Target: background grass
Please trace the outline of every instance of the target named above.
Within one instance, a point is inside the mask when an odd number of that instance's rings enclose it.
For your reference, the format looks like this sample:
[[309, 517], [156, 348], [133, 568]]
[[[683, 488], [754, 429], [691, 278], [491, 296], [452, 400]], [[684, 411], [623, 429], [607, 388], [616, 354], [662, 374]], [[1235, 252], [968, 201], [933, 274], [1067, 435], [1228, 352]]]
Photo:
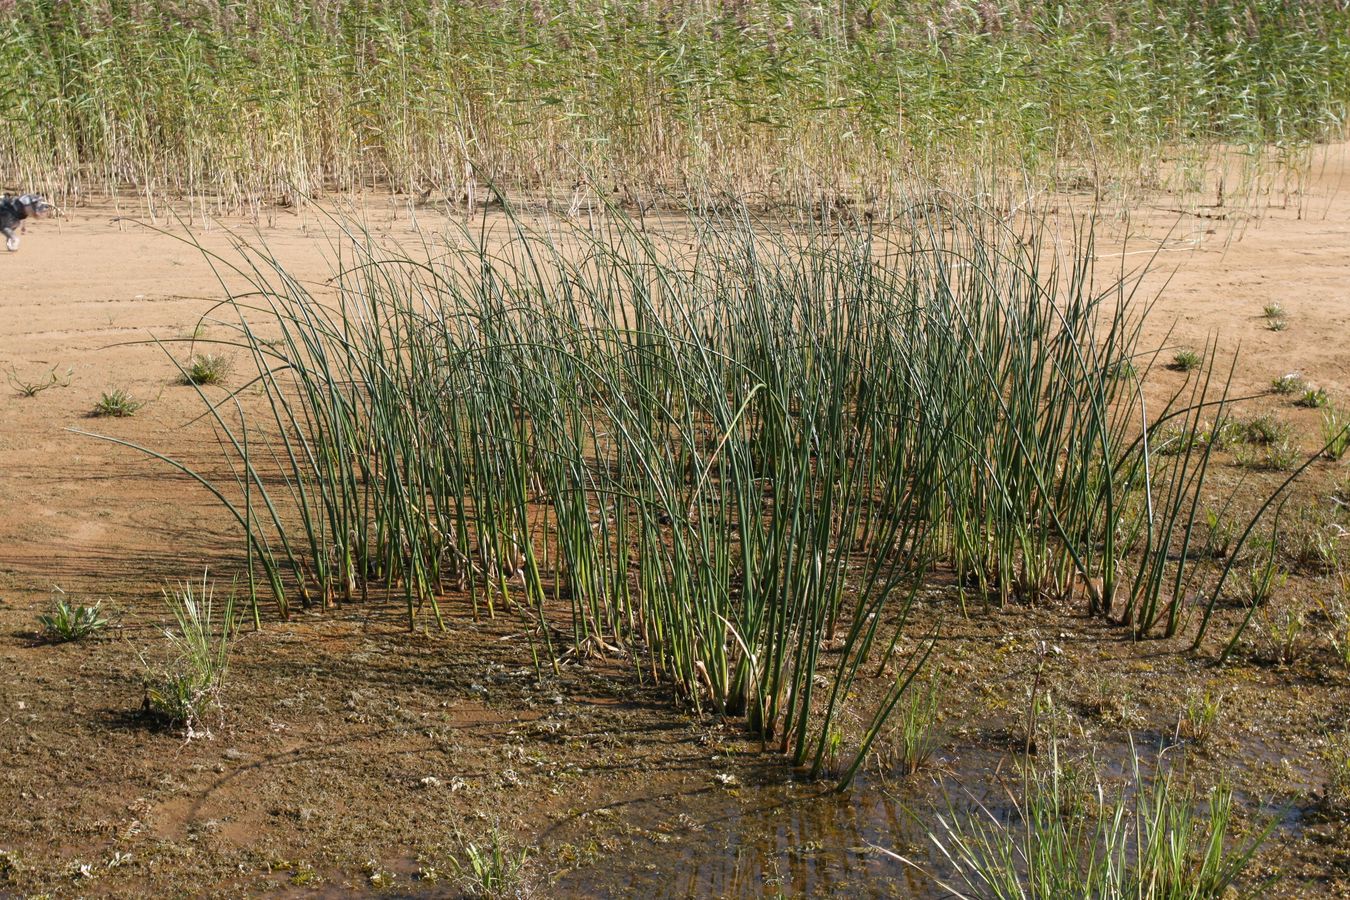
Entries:
[[467, 200], [470, 163], [479, 177], [518, 190], [569, 189], [579, 183], [635, 203], [729, 192], [746, 199], [802, 204], [891, 197], [912, 178], [1006, 166], [1066, 185], [1104, 190], [1149, 183], [1166, 174], [1160, 148], [1269, 147], [1287, 157], [1306, 141], [1342, 133], [1350, 84], [1350, 10], [1342, 0], [1134, 0], [1070, 4], [1009, 0], [974, 3], [903, 0], [814, 4], [784, 0], [725, 2], [563, 0], [175, 0], [35, 0], [0, 4], [0, 63], [12, 74], [0, 103], [11, 126], [0, 137], [6, 182], [41, 187], [59, 198], [130, 186], [151, 198], [209, 194], [228, 204], [370, 184]]

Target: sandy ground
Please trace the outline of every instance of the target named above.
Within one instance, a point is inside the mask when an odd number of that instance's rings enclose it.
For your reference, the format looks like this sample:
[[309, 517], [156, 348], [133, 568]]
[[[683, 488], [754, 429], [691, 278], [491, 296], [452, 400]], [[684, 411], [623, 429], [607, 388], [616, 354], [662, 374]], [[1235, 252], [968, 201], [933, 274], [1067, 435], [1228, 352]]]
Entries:
[[[72, 861], [101, 855], [121, 829], [160, 829], [137, 853], [158, 853], [189, 854], [201, 821], [226, 822], [227, 839], [245, 845], [270, 827], [315, 831], [305, 846], [318, 847], [335, 838], [315, 823], [339, 808], [358, 830], [376, 829], [384, 782], [412, 798], [428, 778], [451, 780], [443, 766], [395, 762], [393, 754], [455, 753], [457, 729], [471, 731], [472, 766], [496, 772], [512, 761], [514, 728], [544, 717], [554, 690], [604, 694], [581, 674], [544, 688], [511, 687], [512, 705], [481, 709], [463, 687], [477, 676], [441, 662], [449, 645], [428, 649], [399, 635], [396, 623], [377, 620], [373, 637], [351, 628], [329, 634], [323, 622], [277, 628], [255, 637], [240, 669], [277, 684], [260, 690], [259, 709], [271, 709], [296, 694], [323, 697], [352, 724], [341, 747], [320, 753], [321, 734], [296, 735], [284, 722], [255, 722], [251, 748], [218, 759], [233, 743], [175, 753], [167, 774], [137, 756], [177, 746], [170, 737], [138, 735], [114, 710], [135, 708], [137, 659], [30, 647], [31, 621], [54, 587], [111, 598], [125, 608], [156, 609], [159, 584], [235, 558], [239, 535], [206, 492], [136, 452], [71, 432], [87, 429], [147, 444], [217, 472], [220, 463], [209, 430], [183, 426], [202, 411], [195, 390], [180, 384], [170, 355], [187, 358], [187, 339], [218, 334], [212, 326], [197, 330], [222, 288], [199, 250], [179, 238], [185, 226], [161, 221], [167, 235], [120, 216], [124, 211], [109, 205], [79, 208], [29, 227], [19, 252], [0, 257], [0, 370], [11, 376], [0, 395], [0, 667], [8, 668], [0, 729], [27, 729], [28, 737], [3, 744], [9, 775], [0, 799], [32, 807], [33, 828], [24, 844], [65, 839], [56, 855]], [[1340, 399], [1350, 396], [1350, 153], [1342, 146], [1319, 162], [1300, 202], [1258, 214], [1218, 207], [1179, 215], [1164, 197], [1130, 217], [1128, 244], [1099, 240], [1102, 264], [1137, 267], [1161, 249], [1141, 296], [1162, 292], [1149, 323], [1151, 341], [1202, 347], [1215, 335], [1224, 354], [1242, 348], [1234, 393], [1260, 393], [1277, 375], [1296, 370]], [[320, 281], [330, 273], [322, 218], [280, 211], [267, 223], [229, 221], [193, 231], [204, 246], [228, 253], [230, 236], [262, 241], [298, 277]], [[595, 734], [635, 716], [650, 733], [649, 757], [704, 784], [701, 763], [685, 752], [700, 726], [680, 719], [663, 732], [661, 703], [641, 695], [620, 713], [602, 703], [568, 711]], [[434, 703], [414, 712], [386, 696], [372, 713], [344, 678], [353, 659], [377, 658], [394, 686], [414, 672], [453, 688], [454, 713], [419, 731], [417, 716], [435, 715]], [[210, 815], [192, 807], [192, 794], [161, 782], [209, 779], [267, 753], [311, 762], [307, 777], [269, 781], [250, 807], [249, 776], [211, 801]], [[217, 867], [197, 884], [248, 893], [304, 884], [305, 867], [264, 840], [251, 860], [255, 874], [275, 864], [281, 880], [231, 880]], [[24, 718], [34, 701], [14, 685], [30, 667], [79, 723], [59, 747]], [[62, 819], [62, 786], [49, 769], [91, 752], [126, 759], [80, 770], [79, 828]], [[362, 208], [376, 234], [410, 241], [417, 233], [405, 205], [379, 197]], [[385, 759], [354, 794], [322, 797], [322, 769]], [[102, 392], [122, 387], [148, 403], [133, 419], [91, 419], [88, 415]], [[320, 647], [297, 670], [271, 674], [268, 656], [305, 639]], [[1311, 448], [1318, 414], [1284, 405], [1280, 414], [1299, 425]], [[646, 767], [616, 765], [615, 785], [640, 793]], [[1289, 328], [1267, 330], [1261, 311], [1272, 302], [1287, 309]], [[134, 894], [157, 877], [142, 870], [139, 879], [87, 891]], [[494, 663], [508, 683], [526, 662], [504, 658]], [[58, 383], [28, 398], [17, 384], [40, 384], [54, 376]], [[106, 691], [110, 680], [120, 695], [91, 701], [82, 691]], [[445, 224], [430, 210], [417, 219], [423, 229]], [[48, 889], [85, 893], [78, 879]], [[23, 770], [37, 758], [45, 760], [41, 778]], [[427, 825], [415, 817], [400, 826], [412, 833]], [[151, 639], [142, 622], [127, 640]], [[91, 808], [90, 794], [103, 796], [106, 809]], [[321, 729], [321, 708], [304, 720]], [[360, 871], [362, 861], [348, 859], [347, 872]], [[247, 812], [227, 816], [231, 802]], [[587, 715], [609, 724], [585, 725]]]

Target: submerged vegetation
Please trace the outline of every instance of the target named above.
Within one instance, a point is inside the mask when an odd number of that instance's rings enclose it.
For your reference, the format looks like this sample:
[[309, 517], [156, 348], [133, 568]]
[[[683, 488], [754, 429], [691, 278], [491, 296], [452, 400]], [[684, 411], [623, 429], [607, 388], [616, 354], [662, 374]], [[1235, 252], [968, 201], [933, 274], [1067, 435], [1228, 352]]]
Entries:
[[1013, 815], [1010, 822], [987, 807], [968, 815], [954, 810], [943, 816], [931, 839], [956, 874], [959, 886], [942, 885], [957, 897], [1030, 898], [1069, 897], [1154, 900], [1180, 897], [1209, 900], [1238, 895], [1235, 884], [1274, 825], [1273, 819], [1256, 833], [1234, 840], [1234, 792], [1224, 784], [1200, 793], [1184, 782], [1184, 775], [1160, 759], [1158, 771], [1142, 774], [1139, 755], [1131, 748], [1129, 784], [1115, 788], [1083, 779], [1053, 748], [1045, 764], [1027, 764], [1019, 791], [1011, 797]]
[[[1222, 146], [1292, 160], [1303, 142], [1343, 133], [1350, 90], [1350, 9], [1332, 2], [1205, 0], [1051, 3], [916, 0], [855, 4], [583, 0], [304, 2], [289, 0], [147, 4], [94, 0], [36, 0], [0, 5], [0, 60], [16, 77], [0, 103], [7, 120], [26, 123], [0, 137], [12, 177], [62, 198], [131, 186], [150, 200], [207, 196], [229, 207], [376, 184], [452, 203], [475, 201], [475, 185], [489, 181], [514, 190], [611, 195], [641, 208], [671, 195], [688, 200], [728, 194], [751, 201], [817, 206], [842, 200], [896, 199], [898, 186], [952, 172], [1013, 170], [1099, 193], [1197, 175], [1205, 149]], [[1166, 172], [1161, 161], [1179, 155], [1192, 162]], [[1231, 178], [1219, 195], [1243, 189]]]

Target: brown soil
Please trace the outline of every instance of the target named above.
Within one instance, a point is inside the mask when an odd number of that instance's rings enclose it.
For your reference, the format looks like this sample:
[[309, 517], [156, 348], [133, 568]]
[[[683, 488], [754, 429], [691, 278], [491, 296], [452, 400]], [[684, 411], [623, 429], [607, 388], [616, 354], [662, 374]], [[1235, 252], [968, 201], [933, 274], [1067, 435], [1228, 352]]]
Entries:
[[[240, 564], [240, 534], [205, 490], [139, 453], [73, 433], [85, 429], [152, 446], [225, 475], [211, 432], [193, 421], [202, 405], [169, 358], [186, 359], [189, 345], [147, 343], [221, 334], [203, 317], [222, 290], [196, 247], [126, 220], [111, 206], [81, 208], [30, 227], [19, 252], [2, 258], [0, 367], [20, 383], [58, 382], [30, 398], [0, 384], [0, 893], [72, 895], [453, 895], [464, 845], [500, 833], [514, 846], [532, 847], [529, 876], [545, 895], [909, 894], [937, 890], [915, 871], [865, 851], [870, 842], [937, 863], [909, 812], [944, 796], [930, 777], [899, 783], [874, 774], [842, 800], [793, 779], [731, 726], [674, 709], [666, 692], [639, 684], [627, 662], [587, 660], [538, 676], [514, 619], [474, 622], [467, 607], [451, 606], [446, 633], [408, 635], [396, 603], [299, 617], [244, 636], [233, 657], [224, 720], [192, 742], [141, 717], [143, 660], [163, 657], [161, 585], [211, 567], [227, 576]], [[1221, 671], [1170, 642], [1134, 643], [1070, 610], [1014, 610], [950, 624], [943, 664], [950, 685], [938, 782], [1000, 796], [1039, 643], [1056, 644], [1045, 679], [1061, 699], [1064, 733], [1118, 763], [1128, 731], [1143, 745], [1171, 741], [1188, 686], [1227, 692], [1218, 734], [1192, 755], [1192, 773], [1236, 784], [1248, 824], [1274, 812], [1282, 818], [1256, 869], [1285, 876], [1270, 890], [1282, 896], [1350, 896], [1350, 824], [1321, 805], [1323, 734], [1344, 726], [1350, 683], [1311, 626], [1299, 662], [1282, 668], [1264, 662], [1259, 640]], [[1213, 207], [1178, 216], [1164, 197], [1132, 216], [1130, 245], [1100, 241], [1103, 262], [1142, 263], [1162, 247], [1146, 292], [1165, 288], [1150, 321], [1151, 341], [1241, 351], [1233, 393], [1262, 394], [1272, 378], [1295, 369], [1345, 403], [1350, 391], [1350, 151], [1329, 151], [1292, 205], [1249, 213]], [[227, 251], [231, 236], [263, 240], [294, 274], [319, 281], [329, 275], [322, 218], [281, 212], [268, 223], [228, 222], [197, 234], [206, 246]], [[77, 599], [106, 598], [115, 626], [97, 640], [57, 646], [36, 643], [33, 623], [58, 587]], [[412, 237], [407, 208], [384, 197], [363, 206], [376, 233]], [[88, 419], [99, 394], [118, 387], [150, 402], [132, 419]], [[1268, 396], [1250, 406], [1276, 410], [1314, 450], [1320, 413]], [[1350, 469], [1345, 462], [1310, 469], [1300, 503], [1318, 508]], [[1329, 575], [1309, 570], [1292, 580], [1288, 600], [1306, 607], [1333, 587]], [[1261, 310], [1273, 301], [1288, 310], [1288, 329], [1268, 331]], [[1186, 376], [1157, 372], [1164, 385]]]

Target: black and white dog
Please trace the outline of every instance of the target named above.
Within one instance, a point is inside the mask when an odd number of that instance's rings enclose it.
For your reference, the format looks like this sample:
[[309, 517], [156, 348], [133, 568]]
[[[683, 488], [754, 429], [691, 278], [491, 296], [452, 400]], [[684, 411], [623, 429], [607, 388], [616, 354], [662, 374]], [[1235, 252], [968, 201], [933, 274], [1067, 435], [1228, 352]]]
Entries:
[[18, 233], [21, 229], [23, 220], [31, 217], [36, 218], [42, 217], [52, 210], [53, 206], [40, 196], [33, 194], [24, 194], [16, 197], [6, 195], [0, 196], [0, 232], [4, 235], [7, 249], [12, 252], [18, 249], [20, 239]]

